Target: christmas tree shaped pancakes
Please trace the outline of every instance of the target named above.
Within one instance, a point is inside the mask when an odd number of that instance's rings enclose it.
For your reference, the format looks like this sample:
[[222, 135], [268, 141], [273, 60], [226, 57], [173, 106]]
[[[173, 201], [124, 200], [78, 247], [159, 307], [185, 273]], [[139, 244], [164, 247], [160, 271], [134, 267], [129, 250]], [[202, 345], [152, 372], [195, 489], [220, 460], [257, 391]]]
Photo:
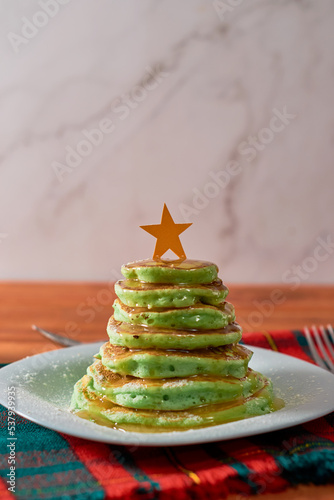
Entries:
[[[253, 353], [237, 343], [241, 340], [241, 327], [236, 323], [233, 305], [226, 301], [228, 290], [219, 278], [217, 266], [209, 262], [186, 259], [178, 236], [191, 224], [175, 224], [165, 205], [161, 225], [141, 226], [158, 239], [153, 260], [138, 261], [123, 266], [121, 271], [126, 279], [116, 282], [115, 289], [117, 297], [114, 304], [114, 315], [110, 318], [107, 329], [110, 340], [102, 346], [95, 362], [89, 367], [85, 376], [75, 384], [71, 408], [80, 416], [94, 421], [99, 424], [136, 431], [156, 431], [183, 430], [213, 425], [264, 414], [274, 410], [271, 380], [247, 367]], [[176, 261], [164, 261], [160, 258], [170, 248], [181, 258]]]

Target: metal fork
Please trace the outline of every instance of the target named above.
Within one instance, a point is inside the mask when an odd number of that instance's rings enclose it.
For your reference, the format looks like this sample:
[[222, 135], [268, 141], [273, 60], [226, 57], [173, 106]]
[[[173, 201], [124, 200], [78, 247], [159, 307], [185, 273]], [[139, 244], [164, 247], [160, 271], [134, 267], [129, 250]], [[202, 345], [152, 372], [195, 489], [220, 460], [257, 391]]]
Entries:
[[312, 335], [308, 327], [305, 326], [304, 329], [305, 336], [313, 358], [317, 365], [333, 373], [334, 373], [334, 333], [332, 325], [328, 324], [326, 328], [321, 325], [318, 329], [315, 325], [311, 327]]
[[39, 332], [40, 333], [45, 337], [57, 344], [67, 347], [82, 344], [83, 342], [72, 339], [69, 338], [62, 335], [50, 332], [35, 325], [32, 325], [32, 329]]

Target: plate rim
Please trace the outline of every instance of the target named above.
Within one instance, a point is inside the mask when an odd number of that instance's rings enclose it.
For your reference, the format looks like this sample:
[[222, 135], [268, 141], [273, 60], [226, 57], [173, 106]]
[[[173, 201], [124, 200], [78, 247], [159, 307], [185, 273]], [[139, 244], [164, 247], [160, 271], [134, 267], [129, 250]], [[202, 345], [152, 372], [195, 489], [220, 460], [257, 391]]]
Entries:
[[[326, 404], [314, 411], [311, 418], [308, 414], [296, 415], [294, 422], [287, 421], [283, 423], [279, 420], [269, 423], [272, 417], [276, 412], [241, 420], [251, 423], [250, 428], [242, 430], [235, 429], [239, 421], [201, 428], [182, 431], [176, 431], [152, 433], [144, 433], [128, 431], [122, 431], [98, 425], [80, 418], [80, 426], [65, 430], [61, 421], [49, 423], [35, 415], [30, 415], [23, 402], [23, 410], [15, 410], [16, 414], [39, 425], [54, 431], [89, 440], [109, 444], [133, 446], [180, 446], [197, 444], [241, 438], [277, 431], [301, 424], [328, 414], [334, 410], [334, 405]], [[86, 358], [93, 355], [104, 341], [87, 343], [76, 346], [48, 351], [24, 358], [9, 364], [0, 369], [0, 404], [8, 408], [3, 393], [10, 383], [15, 372], [16, 367], [20, 365], [21, 371], [38, 358], [47, 355], [64, 363], [66, 359], [60, 353], [65, 351], [68, 355], [82, 352]], [[266, 353], [273, 357], [288, 358], [288, 362], [293, 360], [310, 371], [325, 379], [334, 376], [331, 373], [311, 363], [291, 355], [247, 344], [241, 344], [245, 347], [260, 355]], [[66, 415], [69, 419], [75, 418], [75, 423], [79, 418], [64, 408], [58, 408], [59, 412]], [[262, 426], [261, 431], [258, 425], [251, 424], [259, 419], [269, 422], [267, 426]], [[226, 437], [226, 432], [219, 436], [219, 429], [231, 429]], [[37, 395], [29, 395], [25, 402], [30, 399], [41, 398]], [[56, 405], [48, 401], [43, 402], [56, 409]], [[10, 377], [6, 380], [5, 375], [9, 373]], [[84, 434], [85, 430], [89, 432], [88, 436]]]

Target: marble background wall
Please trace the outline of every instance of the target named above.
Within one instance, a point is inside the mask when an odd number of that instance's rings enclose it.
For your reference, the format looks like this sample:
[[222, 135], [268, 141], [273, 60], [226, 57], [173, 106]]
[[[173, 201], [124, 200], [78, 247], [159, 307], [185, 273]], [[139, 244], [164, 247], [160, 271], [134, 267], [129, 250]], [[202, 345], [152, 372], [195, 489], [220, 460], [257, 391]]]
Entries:
[[0, 0], [0, 101], [0, 279], [109, 280], [118, 277], [121, 263], [152, 256], [155, 240], [137, 226], [159, 222], [164, 201], [177, 222], [194, 222], [181, 238], [188, 257], [216, 261], [226, 282], [286, 282], [294, 286], [306, 282], [333, 282], [334, 258], [333, 196], [334, 6], [332, 0], [209, 0]]

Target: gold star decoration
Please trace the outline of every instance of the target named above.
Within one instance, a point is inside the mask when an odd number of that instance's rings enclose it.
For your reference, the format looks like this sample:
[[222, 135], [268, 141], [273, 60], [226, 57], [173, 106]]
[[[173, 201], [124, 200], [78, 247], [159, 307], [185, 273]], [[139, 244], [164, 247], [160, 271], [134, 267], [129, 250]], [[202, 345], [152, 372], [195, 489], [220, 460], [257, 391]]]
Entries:
[[187, 229], [193, 223], [177, 224], [175, 223], [165, 203], [160, 224], [139, 226], [153, 236], [157, 238], [153, 259], [158, 261], [170, 248], [181, 260], [185, 260], [186, 256], [180, 240], [179, 235]]

